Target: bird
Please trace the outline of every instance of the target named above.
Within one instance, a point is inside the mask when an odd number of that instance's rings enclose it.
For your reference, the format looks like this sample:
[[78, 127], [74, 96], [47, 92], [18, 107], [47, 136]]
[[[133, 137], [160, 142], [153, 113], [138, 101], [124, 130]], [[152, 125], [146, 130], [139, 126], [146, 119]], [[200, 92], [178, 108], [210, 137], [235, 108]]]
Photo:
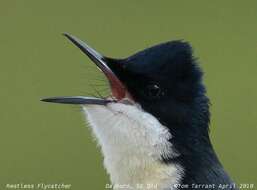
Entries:
[[107, 78], [111, 93], [105, 97], [69, 96], [52, 97], [41, 99], [45, 102], [71, 104], [80, 105], [92, 131], [100, 146], [103, 157], [104, 166], [110, 178], [112, 189], [155, 189], [159, 190], [186, 189], [237, 189], [236, 185], [225, 170], [213, 148], [209, 135], [210, 115], [210, 103], [203, 80], [203, 72], [197, 59], [194, 55], [190, 43], [184, 40], [174, 40], [158, 44], [140, 51], [126, 58], [112, 58], [101, 54], [80, 39], [68, 33], [63, 34], [69, 40], [91, 59]]

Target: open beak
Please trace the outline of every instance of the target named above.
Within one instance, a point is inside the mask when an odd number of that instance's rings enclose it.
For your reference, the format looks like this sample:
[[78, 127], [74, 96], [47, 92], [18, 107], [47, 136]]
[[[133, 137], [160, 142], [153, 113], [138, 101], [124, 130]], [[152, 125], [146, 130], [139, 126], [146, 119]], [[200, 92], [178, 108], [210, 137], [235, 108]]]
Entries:
[[74, 44], [93, 61], [102, 72], [104, 73], [107, 78], [109, 82], [112, 94], [114, 100], [105, 99], [101, 99], [92, 97], [77, 96], [63, 97], [56, 97], [41, 99], [41, 101], [56, 103], [73, 104], [93, 104], [104, 105], [110, 102], [123, 99], [126, 95], [126, 88], [118, 78], [113, 72], [108, 65], [107, 61], [108, 59], [89, 46], [84, 42], [74, 36], [70, 35], [71, 34], [64, 33], [65, 38], [66, 37]]

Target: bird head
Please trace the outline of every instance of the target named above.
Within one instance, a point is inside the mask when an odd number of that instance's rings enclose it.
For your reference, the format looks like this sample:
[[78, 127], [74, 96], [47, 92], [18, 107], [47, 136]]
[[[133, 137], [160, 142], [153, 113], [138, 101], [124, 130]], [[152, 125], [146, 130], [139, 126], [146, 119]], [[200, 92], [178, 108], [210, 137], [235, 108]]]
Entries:
[[[43, 101], [57, 103], [79, 104], [83, 105], [90, 104], [97, 104], [104, 105], [110, 102], [114, 102], [134, 104], [138, 104], [146, 111], [152, 114], [160, 120], [164, 124], [168, 123], [172, 124], [187, 123], [195, 112], [203, 111], [199, 115], [208, 122], [209, 118], [208, 109], [208, 100], [205, 95], [205, 89], [202, 83], [202, 72], [198, 66], [195, 59], [192, 55], [192, 51], [191, 47], [187, 42], [181, 41], [172, 41], [160, 44], [146, 49], [124, 59], [116, 59], [104, 56], [99, 53], [84, 42], [72, 35], [65, 33], [64, 35], [92, 60], [105, 75], [109, 82], [111, 91], [111, 98], [99, 99], [100, 98], [78, 96], [68, 97], [56, 97], [43, 99]], [[199, 111], [199, 106], [202, 108]]]
[[[190, 46], [188, 43], [181, 41], [173, 41], [154, 46], [137, 53], [125, 59], [118, 60], [107, 58], [106, 63], [125, 87], [125, 94], [135, 102], [141, 105], [143, 109], [158, 117], [164, 121], [172, 116], [174, 117], [174, 121], [179, 119], [185, 121], [187, 112], [193, 111], [193, 107], [196, 102], [197, 98], [204, 96], [205, 91], [201, 79], [202, 73], [195, 60], [192, 55], [192, 51]], [[121, 93], [117, 98], [122, 97]]]

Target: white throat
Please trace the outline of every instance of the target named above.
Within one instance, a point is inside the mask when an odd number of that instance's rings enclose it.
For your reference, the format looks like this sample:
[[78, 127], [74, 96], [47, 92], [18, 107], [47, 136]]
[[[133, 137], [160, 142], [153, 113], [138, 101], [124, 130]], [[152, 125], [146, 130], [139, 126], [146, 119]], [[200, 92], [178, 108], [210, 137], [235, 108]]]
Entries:
[[172, 186], [180, 181], [183, 171], [180, 165], [170, 164], [168, 165], [161, 162], [162, 156], [166, 156], [173, 157], [177, 156], [169, 140], [172, 137], [167, 128], [160, 123], [155, 117], [150, 114], [143, 111], [139, 105], [127, 105], [120, 103], [110, 103], [106, 106], [94, 105], [88, 105], [83, 108], [94, 134], [97, 138], [104, 156], [104, 164], [110, 176], [114, 189], [162, 189], [169, 188], [173, 189]]

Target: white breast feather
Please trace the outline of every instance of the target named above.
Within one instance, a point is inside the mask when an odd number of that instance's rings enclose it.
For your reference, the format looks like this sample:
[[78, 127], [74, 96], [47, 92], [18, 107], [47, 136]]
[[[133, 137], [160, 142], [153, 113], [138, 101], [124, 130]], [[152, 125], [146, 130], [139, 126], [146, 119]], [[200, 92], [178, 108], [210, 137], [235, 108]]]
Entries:
[[155, 117], [150, 114], [145, 112], [137, 105], [127, 105], [119, 103], [111, 103], [106, 106], [94, 105], [88, 105], [83, 108], [94, 134], [97, 138], [104, 156], [104, 164], [110, 176], [112, 184], [115, 186], [115, 189], [129, 189], [128, 186], [132, 189], [156, 189], [156, 190], [170, 187], [174, 184], [179, 183], [183, 170], [180, 165], [170, 164], [168, 165], [160, 162], [161, 156], [168, 156], [173, 157], [177, 156], [171, 144], [168, 139], [172, 138], [166, 127], [161, 124]]

